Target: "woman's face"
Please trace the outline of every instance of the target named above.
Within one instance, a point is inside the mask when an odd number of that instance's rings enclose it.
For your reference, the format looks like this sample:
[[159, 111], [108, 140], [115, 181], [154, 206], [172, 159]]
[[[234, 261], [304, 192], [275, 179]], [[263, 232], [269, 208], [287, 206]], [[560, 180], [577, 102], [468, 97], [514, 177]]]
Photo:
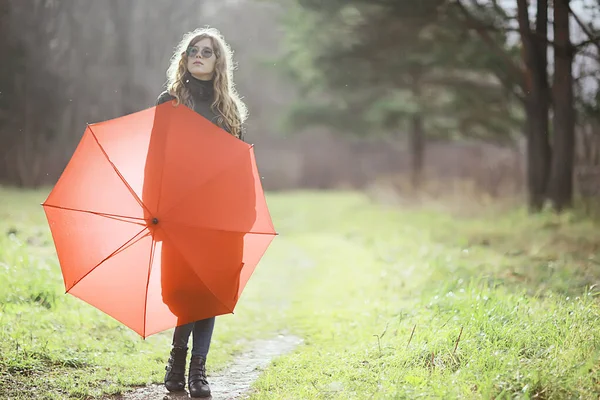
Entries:
[[188, 58], [187, 63], [187, 68], [191, 75], [200, 80], [208, 80], [212, 79], [214, 72], [216, 60], [216, 56], [214, 52], [212, 41], [210, 38], [203, 38], [192, 46], [187, 49], [187, 54]]

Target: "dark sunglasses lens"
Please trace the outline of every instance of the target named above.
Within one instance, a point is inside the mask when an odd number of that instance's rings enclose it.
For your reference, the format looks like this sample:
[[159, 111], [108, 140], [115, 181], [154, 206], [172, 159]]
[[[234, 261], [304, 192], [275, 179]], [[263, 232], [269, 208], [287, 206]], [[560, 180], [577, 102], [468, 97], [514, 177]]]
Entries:
[[187, 50], [187, 54], [189, 57], [193, 57], [198, 53], [198, 49], [195, 47], [189, 47]]
[[201, 54], [203, 58], [209, 58], [213, 55], [213, 51], [209, 48], [203, 48]]

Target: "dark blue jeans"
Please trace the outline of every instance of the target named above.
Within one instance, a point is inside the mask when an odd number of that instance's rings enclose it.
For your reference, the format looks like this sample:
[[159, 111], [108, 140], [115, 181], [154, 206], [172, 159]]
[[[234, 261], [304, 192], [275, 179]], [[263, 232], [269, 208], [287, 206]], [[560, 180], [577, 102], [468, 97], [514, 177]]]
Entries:
[[187, 348], [190, 336], [193, 331], [193, 337], [192, 356], [201, 356], [206, 358], [208, 354], [213, 331], [215, 322], [215, 316], [176, 327], [173, 336], [173, 346]]

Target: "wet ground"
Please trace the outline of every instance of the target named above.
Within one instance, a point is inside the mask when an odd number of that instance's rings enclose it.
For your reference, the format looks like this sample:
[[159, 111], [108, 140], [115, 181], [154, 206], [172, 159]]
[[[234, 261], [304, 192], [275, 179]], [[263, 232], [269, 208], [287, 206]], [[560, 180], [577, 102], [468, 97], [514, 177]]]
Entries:
[[[252, 383], [258, 378], [262, 370], [268, 366], [272, 360], [291, 351], [303, 341], [299, 337], [288, 335], [279, 335], [270, 339], [254, 341], [247, 351], [237, 356], [229, 367], [217, 374], [208, 374], [208, 379], [212, 392], [212, 399], [218, 400], [245, 399], [250, 393]], [[106, 400], [163, 400], [186, 399], [190, 398], [186, 392], [175, 394], [170, 393], [161, 385], [153, 384], [122, 395], [110, 397]]]

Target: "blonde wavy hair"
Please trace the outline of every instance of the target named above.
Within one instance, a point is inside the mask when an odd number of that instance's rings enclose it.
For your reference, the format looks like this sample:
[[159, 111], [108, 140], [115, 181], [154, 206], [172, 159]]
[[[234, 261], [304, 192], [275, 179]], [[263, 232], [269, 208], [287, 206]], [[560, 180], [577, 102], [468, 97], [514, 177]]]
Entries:
[[171, 59], [167, 74], [166, 90], [176, 99], [176, 104], [183, 104], [193, 109], [193, 100], [191, 94], [185, 84], [188, 58], [186, 50], [201, 40], [207, 38], [211, 39], [216, 59], [214, 77], [214, 87], [215, 97], [211, 107], [219, 116], [216, 122], [221, 127], [228, 130], [234, 136], [240, 138], [242, 134], [242, 125], [247, 117], [247, 108], [238, 94], [233, 81], [233, 71], [235, 66], [233, 62], [233, 52], [221, 34], [217, 29], [207, 27], [194, 30], [185, 34], [177, 46]]

